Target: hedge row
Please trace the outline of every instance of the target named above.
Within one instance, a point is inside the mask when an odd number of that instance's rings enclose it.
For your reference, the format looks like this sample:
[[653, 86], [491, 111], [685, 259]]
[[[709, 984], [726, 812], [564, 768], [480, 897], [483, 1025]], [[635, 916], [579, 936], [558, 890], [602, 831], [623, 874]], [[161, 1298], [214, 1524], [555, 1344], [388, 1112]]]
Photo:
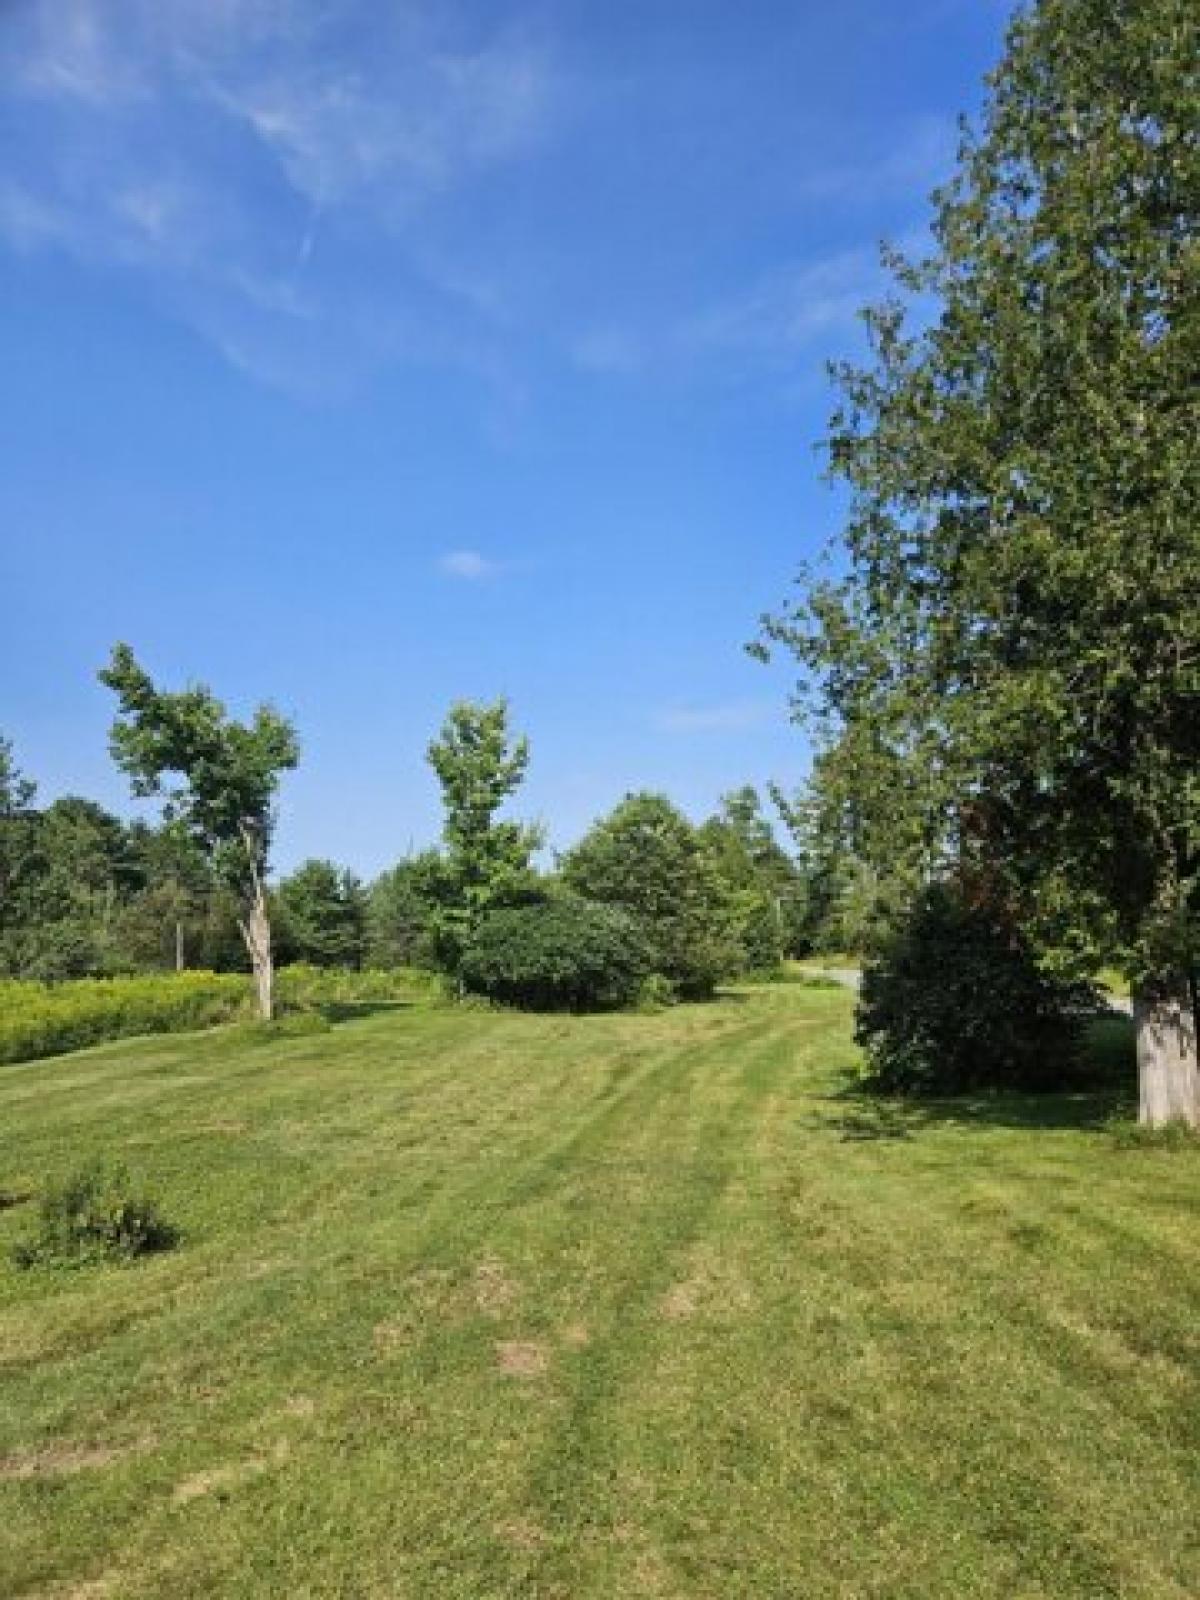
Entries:
[[[146, 1034], [186, 1032], [254, 1016], [254, 997], [248, 976], [188, 970], [184, 973], [71, 981], [53, 984], [22, 980], [0, 980], [0, 1063], [11, 1063], [60, 1054], [110, 1040]], [[337, 972], [297, 966], [280, 970], [277, 977], [278, 1011], [283, 1012], [419, 997], [429, 989], [431, 980], [413, 972]]]
[[0, 983], [0, 1062], [14, 1062], [63, 1053], [108, 1040], [140, 1034], [179, 1032], [202, 1028], [250, 1014], [252, 995], [247, 977], [187, 971], [181, 974], [105, 979], [86, 979], [50, 985], [32, 981], [7, 981]]

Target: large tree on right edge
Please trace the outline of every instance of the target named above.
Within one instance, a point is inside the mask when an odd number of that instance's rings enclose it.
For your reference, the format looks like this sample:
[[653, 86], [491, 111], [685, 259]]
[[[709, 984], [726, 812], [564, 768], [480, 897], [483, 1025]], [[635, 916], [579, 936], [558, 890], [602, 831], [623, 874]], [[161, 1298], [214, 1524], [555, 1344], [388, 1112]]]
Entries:
[[978, 133], [964, 132], [956, 179], [937, 195], [933, 245], [924, 261], [895, 260], [896, 297], [868, 314], [872, 360], [839, 372], [843, 400], [830, 425], [831, 468], [850, 488], [846, 576], [814, 586], [766, 626], [766, 641], [791, 647], [802, 666], [801, 689], [830, 719], [822, 783], [854, 815], [856, 849], [927, 874], [966, 857], [998, 876], [1020, 914], [1068, 929], [1094, 956], [1124, 959], [1134, 977], [1142, 1121], [1200, 1123], [1196, 990], [1200, 879], [1200, 13], [1194, 0], [1038, 0], [1014, 19]]

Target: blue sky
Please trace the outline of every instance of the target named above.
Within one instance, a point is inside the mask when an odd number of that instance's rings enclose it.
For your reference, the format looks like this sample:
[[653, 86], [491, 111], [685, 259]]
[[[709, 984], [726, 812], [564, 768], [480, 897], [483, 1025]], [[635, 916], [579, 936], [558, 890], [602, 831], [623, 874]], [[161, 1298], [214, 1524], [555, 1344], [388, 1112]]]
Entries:
[[370, 874], [438, 833], [437, 792], [422, 751], [452, 699], [506, 694], [533, 750], [520, 806], [564, 845], [631, 787], [663, 787], [697, 817], [736, 784], [802, 777], [806, 743], [786, 719], [788, 672], [748, 660], [742, 646], [838, 524], [815, 450], [830, 403], [823, 363], [857, 348], [855, 309], [878, 293], [877, 240], [911, 238], [927, 219], [927, 192], [951, 170], [957, 113], [977, 107], [982, 76], [998, 55], [1007, 6], [987, 0], [557, 0], [542, 5], [344, 0], [2, 0], [0, 11], [0, 331], [5, 359], [0, 486], [0, 726], [45, 798], [71, 790], [129, 809], [105, 748], [111, 699], [94, 678], [113, 641], [125, 638], [164, 683], [206, 680], [239, 712], [268, 697], [297, 720], [305, 757], [283, 790], [278, 865], [321, 853]]

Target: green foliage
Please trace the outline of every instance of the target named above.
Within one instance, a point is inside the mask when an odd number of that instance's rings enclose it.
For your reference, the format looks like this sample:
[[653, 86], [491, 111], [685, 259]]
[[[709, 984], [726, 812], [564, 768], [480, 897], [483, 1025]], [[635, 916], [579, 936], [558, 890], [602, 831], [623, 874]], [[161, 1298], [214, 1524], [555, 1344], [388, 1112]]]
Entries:
[[52, 985], [31, 981], [0, 981], [0, 1062], [13, 1062], [67, 1052], [108, 1040], [140, 1034], [189, 1031], [227, 1021], [248, 1011], [251, 996], [245, 978], [203, 971], [131, 978], [95, 979]]
[[528, 899], [535, 885], [530, 860], [542, 837], [540, 829], [510, 821], [496, 821], [496, 812], [520, 785], [528, 764], [528, 744], [524, 738], [511, 742], [506, 701], [485, 705], [466, 702], [453, 705], [439, 735], [428, 747], [427, 756], [441, 783], [445, 816], [443, 834], [445, 845], [446, 901], [436, 916], [436, 951], [441, 965], [456, 971], [464, 950], [484, 916], [497, 909]]
[[1058, 980], [1040, 966], [1032, 949], [1009, 920], [987, 905], [971, 904], [947, 884], [937, 884], [920, 894], [908, 916], [883, 941], [863, 968], [855, 1035], [865, 1049], [873, 1082], [884, 1094], [947, 1095], [982, 1089], [1047, 1091], [1075, 1082], [1084, 1018], [1095, 1006], [1095, 995], [1087, 987]]
[[118, 766], [130, 777], [135, 796], [165, 796], [165, 815], [176, 821], [216, 861], [233, 889], [244, 890], [248, 871], [264, 874], [273, 823], [273, 805], [281, 774], [297, 765], [299, 748], [293, 727], [270, 706], [260, 706], [247, 724], [232, 720], [221, 702], [203, 685], [173, 693], [159, 690], [125, 644], [118, 644], [99, 680], [117, 694], [120, 710], [111, 732], [111, 749]]
[[722, 797], [717, 815], [706, 820], [697, 833], [726, 892], [733, 937], [740, 951], [739, 970], [764, 972], [776, 967], [785, 956], [805, 953], [799, 914], [804, 887], [794, 862], [776, 841], [770, 822], [762, 812], [760, 799], [754, 788], [747, 786]]
[[679, 998], [674, 985], [660, 973], [650, 973], [639, 986], [636, 999], [637, 1010], [647, 1014], [653, 1014], [676, 1004]]
[[164, 1219], [156, 1201], [134, 1185], [125, 1166], [94, 1163], [48, 1185], [40, 1201], [37, 1231], [13, 1246], [13, 1260], [21, 1269], [36, 1266], [77, 1266], [107, 1260], [127, 1260], [173, 1247], [179, 1237], [176, 1230]]
[[719, 978], [736, 971], [742, 960], [727, 894], [697, 831], [664, 795], [644, 793], [627, 796], [608, 818], [599, 821], [562, 861], [563, 884], [585, 898], [621, 908], [637, 922], [650, 952], [650, 969], [664, 975], [684, 998], [701, 998], [711, 994]]
[[544, 903], [493, 911], [482, 920], [462, 955], [461, 978], [467, 989], [501, 1003], [538, 1011], [587, 1011], [616, 1009], [632, 1003], [649, 970], [649, 952], [634, 920], [616, 908], [561, 895]]
[[1091, 960], [1128, 957], [1141, 975], [1184, 973], [1197, 961], [1200, 890], [1200, 526], [1197, 227], [1200, 162], [1194, 115], [1200, 95], [1200, 26], [1194, 0], [1042, 0], [1018, 13], [977, 134], [964, 135], [956, 179], [937, 196], [933, 248], [925, 261], [894, 260], [898, 298], [871, 314], [872, 365], [840, 372], [843, 402], [830, 426], [832, 469], [851, 489], [846, 578], [811, 587], [802, 603], [768, 626], [768, 637], [794, 650], [802, 666], [801, 703], [828, 716], [824, 789], [853, 850], [909, 887], [951, 855], [1004, 882], [1045, 936]]
[[358, 879], [351, 872], [338, 869], [331, 861], [310, 859], [279, 884], [274, 896], [279, 960], [298, 961], [318, 966], [355, 968], [361, 965], [364, 955], [366, 898]]
[[429, 849], [407, 858], [379, 876], [371, 885], [367, 899], [365, 932], [368, 963], [376, 967], [435, 966], [439, 920], [452, 904], [453, 886], [445, 858], [436, 850]]
[[293, 726], [269, 706], [260, 706], [247, 724], [230, 718], [221, 702], [203, 685], [172, 694], [158, 689], [125, 644], [118, 644], [99, 679], [118, 695], [119, 711], [109, 738], [114, 759], [129, 777], [135, 796], [165, 796], [164, 817], [204, 854], [218, 882], [240, 898], [239, 925], [256, 978], [260, 1014], [269, 1019], [273, 1007], [271, 931], [266, 894], [266, 879], [274, 820], [273, 804], [282, 772], [296, 767], [299, 751]]
[[[198, 971], [175, 973], [48, 984], [25, 980], [0, 980], [0, 1063], [23, 1061], [67, 1052], [110, 1040], [147, 1034], [188, 1032], [251, 1017], [252, 991], [245, 976]], [[296, 964], [280, 971], [276, 992], [283, 1023], [287, 1013], [352, 1011], [355, 1007], [402, 1002], [432, 1003], [441, 997], [434, 975], [410, 970], [358, 971], [319, 968]]]
[[441, 990], [436, 974], [416, 969], [372, 969], [354, 970], [318, 967], [297, 963], [280, 970], [277, 980], [277, 994], [282, 1012], [326, 1008], [335, 1013], [341, 1008], [403, 1002], [427, 1002], [440, 998]]

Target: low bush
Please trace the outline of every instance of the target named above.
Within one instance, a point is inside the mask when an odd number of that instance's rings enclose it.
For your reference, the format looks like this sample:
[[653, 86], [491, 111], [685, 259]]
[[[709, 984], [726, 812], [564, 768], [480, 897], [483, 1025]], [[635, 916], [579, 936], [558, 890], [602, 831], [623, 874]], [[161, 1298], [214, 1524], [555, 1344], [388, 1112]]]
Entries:
[[298, 963], [277, 969], [275, 990], [278, 1011], [283, 1012], [377, 1003], [382, 1004], [437, 998], [439, 979], [435, 973], [410, 968], [352, 970], [320, 967]]
[[13, 1259], [17, 1267], [28, 1268], [37, 1265], [80, 1265], [108, 1259], [129, 1259], [173, 1247], [179, 1234], [163, 1217], [155, 1200], [134, 1186], [124, 1166], [98, 1164], [80, 1170], [47, 1187], [40, 1202], [37, 1231], [14, 1246]]
[[866, 1052], [870, 1077], [885, 1093], [943, 1095], [985, 1089], [1043, 1091], [1077, 1084], [1083, 1026], [1096, 1007], [1094, 993], [1088, 986], [1063, 982], [1044, 970], [1018, 930], [992, 908], [967, 903], [946, 885], [933, 885], [919, 898], [906, 919], [884, 936], [875, 954], [864, 963], [855, 1035]]
[[674, 984], [660, 973], [651, 973], [644, 978], [639, 986], [636, 999], [638, 1009], [648, 1013], [660, 1011], [677, 1003], [678, 995]]
[[527, 1009], [579, 1011], [615, 1009], [633, 1003], [651, 962], [645, 942], [632, 918], [613, 907], [564, 896], [551, 902], [496, 911], [487, 916], [465, 949], [460, 975], [466, 990], [498, 1002]]

